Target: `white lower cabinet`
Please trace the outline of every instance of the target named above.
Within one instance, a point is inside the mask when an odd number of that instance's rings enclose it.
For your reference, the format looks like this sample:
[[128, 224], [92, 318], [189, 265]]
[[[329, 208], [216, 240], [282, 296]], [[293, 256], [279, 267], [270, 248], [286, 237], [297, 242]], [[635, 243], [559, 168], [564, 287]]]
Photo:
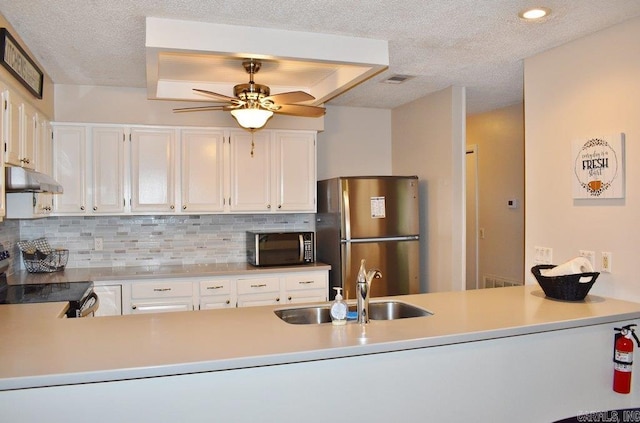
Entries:
[[122, 285], [119, 284], [99, 285], [94, 284], [94, 292], [98, 295], [99, 301], [99, 305], [98, 309], [94, 314], [96, 317], [105, 316], [122, 315]]
[[299, 273], [283, 276], [284, 299], [286, 303], [322, 302], [327, 301], [328, 295], [328, 277], [327, 272], [307, 272], [303, 273]]
[[224, 308], [236, 308], [237, 300], [236, 294], [232, 280], [227, 278], [221, 279], [214, 278], [196, 282], [199, 290], [199, 309], [202, 310]]
[[[119, 308], [122, 314], [154, 313], [272, 305], [291, 303], [318, 302], [328, 301], [328, 270], [315, 270], [313, 271], [270, 273], [254, 275], [234, 275], [181, 278], [165, 278], [152, 281], [146, 280], [137, 280], [119, 281], [116, 289], [114, 282], [98, 282], [93, 285], [101, 300], [101, 311], [97, 315], [105, 315], [120, 314]], [[121, 288], [121, 305], [112, 305], [120, 295]]]
[[127, 305], [123, 310], [123, 314], [133, 314], [184, 311], [189, 311], [194, 309], [193, 294], [192, 284], [183, 280], [172, 280], [168, 280], [149, 282], [136, 282], [131, 284], [130, 291], [130, 297], [128, 298]]
[[238, 307], [270, 305], [275, 305], [280, 304], [280, 280], [278, 276], [242, 278], [236, 280], [236, 284], [238, 296]]

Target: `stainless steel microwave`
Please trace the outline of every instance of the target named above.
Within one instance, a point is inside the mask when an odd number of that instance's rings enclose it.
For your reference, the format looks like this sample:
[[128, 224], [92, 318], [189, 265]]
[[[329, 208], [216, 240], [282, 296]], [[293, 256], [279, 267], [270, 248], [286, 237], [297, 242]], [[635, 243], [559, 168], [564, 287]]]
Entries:
[[247, 262], [255, 266], [267, 266], [290, 265], [313, 263], [315, 260], [314, 232], [257, 232], [247, 231]]

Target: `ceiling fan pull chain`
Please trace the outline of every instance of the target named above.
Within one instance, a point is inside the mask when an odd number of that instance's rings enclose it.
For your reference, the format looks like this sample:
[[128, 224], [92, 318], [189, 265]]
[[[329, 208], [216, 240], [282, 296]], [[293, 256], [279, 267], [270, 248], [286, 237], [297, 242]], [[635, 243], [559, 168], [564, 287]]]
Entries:
[[253, 159], [254, 155], [254, 131], [251, 131], [251, 137], [252, 135], [251, 142], [251, 150], [250, 155]]

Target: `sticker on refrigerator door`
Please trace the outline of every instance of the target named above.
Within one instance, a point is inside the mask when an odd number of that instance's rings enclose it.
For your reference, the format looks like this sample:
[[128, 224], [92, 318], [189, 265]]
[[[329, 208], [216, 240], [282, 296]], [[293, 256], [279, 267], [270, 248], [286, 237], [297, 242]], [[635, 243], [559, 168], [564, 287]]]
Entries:
[[385, 197], [371, 197], [371, 218], [385, 218], [386, 214]]

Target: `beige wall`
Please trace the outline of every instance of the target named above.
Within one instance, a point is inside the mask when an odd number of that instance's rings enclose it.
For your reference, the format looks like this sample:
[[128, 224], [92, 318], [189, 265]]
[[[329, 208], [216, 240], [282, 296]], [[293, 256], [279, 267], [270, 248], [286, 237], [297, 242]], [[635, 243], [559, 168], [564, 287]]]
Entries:
[[[499, 277], [514, 281], [523, 282], [524, 253], [524, 114], [522, 103], [485, 113], [467, 116], [467, 145], [477, 145], [478, 175], [478, 227], [484, 229], [484, 238], [479, 239], [479, 257], [478, 270], [480, 286], [485, 275]], [[508, 199], [516, 199], [519, 206], [515, 209], [507, 208]]]
[[465, 244], [464, 203], [464, 184], [465, 92], [464, 88], [450, 87], [392, 110], [392, 169], [394, 174], [416, 175], [420, 178], [421, 214], [421, 284], [423, 290], [431, 292], [463, 289], [465, 280], [464, 248]]
[[6, 27], [11, 35], [26, 52], [44, 74], [43, 91], [43, 98], [39, 99], [24, 87], [12, 74], [8, 72], [4, 66], [0, 66], [0, 79], [12, 89], [16, 91], [27, 101], [35, 107], [49, 119], [53, 119], [54, 97], [54, 93], [53, 84], [46, 71], [31, 52], [26, 44], [21, 38], [17, 32], [6, 20], [4, 16], [0, 15], [0, 27]]
[[[76, 122], [99, 123], [163, 125], [184, 126], [204, 126], [240, 128], [228, 112], [215, 111], [179, 113], [172, 112], [174, 108], [204, 105], [209, 103], [180, 102], [176, 101], [148, 100], [146, 89], [116, 87], [86, 86], [55, 84], [55, 122]], [[324, 125], [324, 118], [305, 118], [276, 115], [267, 122], [265, 129], [299, 129], [322, 130]]]
[[[640, 254], [640, 168], [635, 164], [640, 153], [640, 20], [636, 18], [626, 22], [543, 53], [525, 60], [525, 109], [526, 205], [525, 272], [530, 282], [536, 283], [528, 270], [533, 264], [535, 246], [553, 247], [553, 263], [559, 263], [577, 255], [579, 250], [594, 250], [599, 270], [602, 251], [613, 252], [612, 274], [601, 274], [591, 292], [640, 302], [640, 285], [637, 265]], [[570, 148], [572, 140], [584, 140], [589, 137], [605, 136], [618, 132], [626, 133], [626, 198], [622, 200], [572, 200], [573, 159]]]
[[318, 180], [341, 176], [376, 175], [391, 175], [391, 110], [383, 109], [329, 106], [325, 118], [325, 131], [318, 134], [317, 156]]

